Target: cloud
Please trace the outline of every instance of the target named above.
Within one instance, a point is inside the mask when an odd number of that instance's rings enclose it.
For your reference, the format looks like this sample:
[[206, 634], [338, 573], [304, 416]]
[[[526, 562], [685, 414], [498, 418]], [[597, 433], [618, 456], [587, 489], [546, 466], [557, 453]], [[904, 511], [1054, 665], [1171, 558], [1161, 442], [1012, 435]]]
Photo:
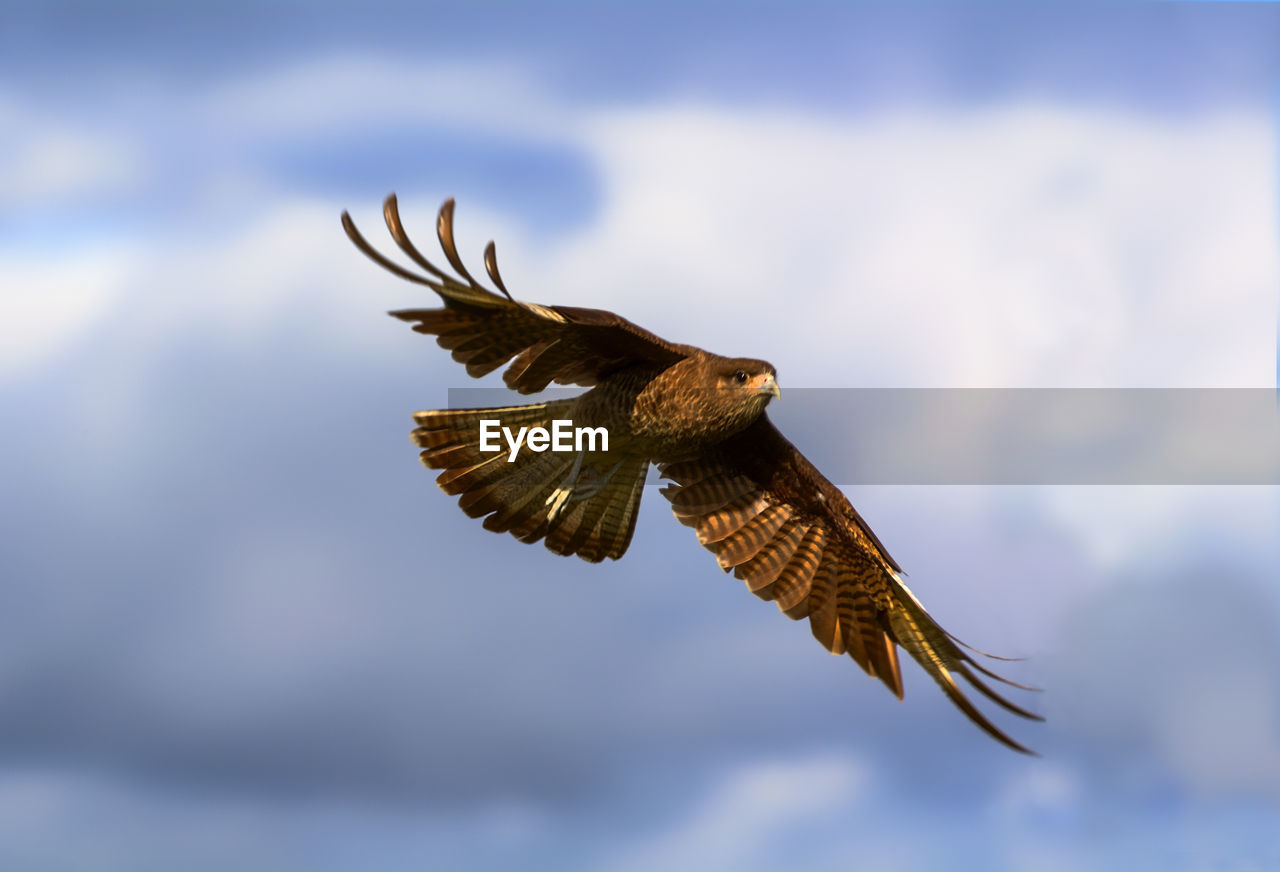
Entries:
[[1277, 602], [1265, 583], [1229, 562], [1210, 565], [1193, 560], [1177, 574], [1151, 576], [1109, 586], [1071, 609], [1062, 622], [1063, 643], [1049, 674], [1054, 688], [1048, 711], [1076, 756], [1090, 767], [1092, 777], [1142, 790], [1159, 790], [1161, 778], [1171, 778], [1178, 789], [1210, 799], [1257, 796], [1280, 803], [1280, 653]]
[[[1176, 575], [1191, 557], [1204, 563], [1219, 562], [1226, 566], [1239, 559], [1255, 566], [1275, 566], [1275, 531], [1280, 528], [1280, 511], [1275, 488], [1262, 486], [1149, 486], [1105, 487], [1077, 486], [1038, 489], [1041, 510], [1072, 538], [1076, 547], [1086, 554], [1089, 563], [1115, 577], [1124, 572], [1164, 572]], [[1170, 548], [1171, 537], [1179, 546]]]
[[0, 251], [0, 318], [0, 383], [17, 379], [44, 365], [57, 354], [85, 336], [126, 292], [127, 282], [135, 277], [139, 268], [138, 252], [130, 245], [103, 246], [99, 244], [80, 249], [65, 257], [57, 257], [48, 252], [23, 253], [13, 248]]
[[[593, 119], [590, 139], [607, 191], [601, 214], [561, 266], [556, 286], [582, 290], [604, 273], [624, 276], [610, 296], [707, 326], [712, 347], [735, 347], [746, 323], [769, 323], [776, 347], [767, 349], [788, 383], [804, 386], [1266, 386], [1273, 383], [1277, 269], [1272, 191], [1274, 141], [1269, 116], [1242, 112], [1174, 121], [1030, 102], [967, 111], [920, 108], [838, 121], [777, 110], [730, 111], [694, 105], [608, 112]], [[820, 349], [843, 349], [837, 373]]]
[[0, 152], [0, 207], [10, 219], [39, 206], [47, 206], [51, 201], [62, 206], [108, 194], [118, 194], [137, 184], [145, 175], [145, 165], [134, 138], [125, 129], [106, 129], [35, 108], [11, 92], [0, 91], [0, 124], [7, 132]]
[[757, 761], [728, 772], [710, 796], [666, 832], [646, 839], [644, 844], [612, 867], [622, 870], [656, 870], [697, 868], [702, 870], [772, 868], [770, 850], [786, 836], [811, 828], [818, 822], [849, 815], [862, 798], [869, 779], [866, 764], [840, 754], [793, 760]]
[[110, 872], [158, 872], [176, 867], [214, 872], [258, 869], [265, 863], [278, 870], [343, 870], [370, 865], [387, 870], [470, 867], [511, 868], [528, 858], [530, 850], [546, 851], [548, 836], [565, 836], [557, 829], [563, 822], [546, 820], [535, 811], [509, 802], [461, 812], [402, 814], [316, 798], [296, 804], [282, 804], [270, 798], [159, 790], [81, 770], [27, 766], [0, 770], [0, 861], [8, 867], [36, 870], [79, 868], [91, 857], [94, 868]]
[[[0, 279], [40, 293], [12, 304], [3, 363], [33, 422], [2, 433], [22, 500], [10, 501], [5, 576], [29, 581], [5, 587], [3, 739], [11, 765], [43, 758], [103, 773], [104, 794], [78, 780], [8, 784], [11, 806], [28, 796], [57, 823], [93, 817], [54, 799], [89, 794], [110, 808], [123, 784], [141, 783], [163, 798], [139, 801], [138, 821], [164, 820], [165, 796], [194, 815], [178, 841], [203, 848], [207, 808], [188, 794], [267, 798], [286, 809], [333, 801], [354, 845], [374, 843], [387, 816], [431, 814], [442, 850], [395, 827], [388, 840], [418, 858], [504, 838], [556, 858], [575, 835], [632, 808], [622, 851], [586, 846], [620, 867], [693, 858], [729, 868], [793, 843], [799, 830], [842, 846], [840, 813], [862, 809], [869, 784], [895, 784], [889, 810], [1006, 802], [1056, 814], [1079, 799], [1115, 794], [1097, 772], [1120, 766], [1135, 743], [1187, 793], [1271, 801], [1275, 750], [1266, 627], [1252, 586], [1223, 606], [1216, 578], [1133, 597], [1100, 568], [1168, 567], [1225, 541], [1255, 570], [1275, 533], [1267, 495], [1150, 494], [1106, 507], [1113, 495], [862, 489], [859, 502], [945, 625], [982, 646], [1064, 658], [1061, 673], [1028, 678], [1054, 687], [1047, 735], [1072, 757], [1058, 772], [1024, 777], [910, 668], [903, 705], [721, 574], [651, 490], [632, 552], [620, 564], [589, 568], [487, 533], [434, 490], [403, 437], [412, 408], [436, 405], [463, 376], [442, 352], [379, 314], [423, 299], [419, 289], [381, 275], [342, 239], [336, 215], [349, 206], [372, 239], [382, 186], [357, 203], [314, 176], [280, 177], [272, 162], [322, 148], [328, 136], [402, 137], [412, 153], [421, 128], [563, 147], [591, 169], [590, 219], [548, 230], [541, 209], [505, 206], [502, 182], [459, 204], [458, 235], [469, 263], [496, 237], [509, 287], [528, 299], [612, 308], [670, 338], [773, 359], [787, 385], [1254, 384], [1274, 376], [1275, 274], [1271, 123], [1264, 109], [1244, 107], [1173, 119], [1028, 100], [966, 109], [928, 105], [835, 118], [816, 112], [692, 101], [604, 106], [558, 100], [525, 71], [468, 71], [450, 94], [445, 69], [353, 58], [309, 62], [152, 107], [190, 121], [208, 150], [234, 156], [198, 171], [190, 198], [108, 254], [77, 243], [53, 263], [0, 254]], [[406, 222], [428, 246], [436, 202], [453, 191], [446, 173], [401, 190]], [[1207, 626], [1228, 643], [1174, 674], [1180, 643]], [[265, 857], [285, 842], [265, 833], [252, 845]], [[945, 847], [906, 845], [911, 859]], [[129, 830], [135, 850], [154, 827]], [[147, 141], [161, 158], [171, 140]]]
[[[773, 358], [787, 383], [799, 386], [1266, 386], [1274, 383], [1277, 266], [1272, 191], [1274, 139], [1268, 114], [1240, 108], [1176, 119], [1025, 101], [966, 109], [921, 106], [843, 118], [767, 106], [732, 108], [693, 102], [605, 107], [559, 100], [516, 67], [418, 65], [353, 56], [330, 57], [215, 86], [180, 110], [190, 129], [234, 143], [240, 167], [211, 167], [249, 206], [209, 242], [240, 246], [223, 260], [189, 244], [173, 277], [187, 285], [217, 264], [240, 280], [220, 284], [220, 293], [270, 308], [305, 280], [313, 291], [335, 290], [354, 270], [319, 281], [302, 253], [321, 262], [343, 245], [326, 215], [299, 221], [299, 204], [364, 207], [316, 190], [282, 193], [263, 174], [282, 147], [298, 165], [333, 136], [438, 141], [479, 134], [532, 146], [550, 141], [593, 169], [599, 192], [593, 218], [549, 240], [537, 232], [536, 215], [462, 204], [459, 231], [477, 238], [466, 254], [474, 260], [485, 237], [498, 238], [509, 283], [528, 298], [613, 308], [676, 339]], [[401, 191], [405, 208], [429, 214], [449, 185], [431, 195]], [[817, 349], [843, 348], [838, 369]], [[246, 276], [258, 292], [237, 291]], [[222, 243], [248, 226], [254, 233]]]
[[231, 78], [216, 84], [200, 98], [195, 113], [219, 129], [233, 130], [232, 136], [250, 138], [256, 142], [334, 136], [365, 124], [372, 131], [407, 123], [428, 123], [447, 130], [463, 129], [518, 137], [559, 139], [574, 121], [562, 102], [549, 93], [517, 63], [450, 61], [401, 61], [371, 56], [344, 54], [305, 60], [291, 65]]

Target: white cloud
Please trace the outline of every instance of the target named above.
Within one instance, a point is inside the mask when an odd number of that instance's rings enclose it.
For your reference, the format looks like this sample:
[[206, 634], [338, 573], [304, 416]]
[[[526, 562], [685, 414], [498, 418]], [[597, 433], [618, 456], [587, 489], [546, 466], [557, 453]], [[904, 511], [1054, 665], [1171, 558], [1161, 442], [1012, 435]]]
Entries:
[[[927, 106], [843, 119], [770, 107], [735, 108], [681, 103], [603, 109], [562, 104], [518, 70], [397, 65], [365, 58], [340, 57], [222, 86], [185, 108], [208, 127], [247, 141], [304, 140], [361, 124], [371, 131], [409, 118], [442, 124], [444, 136], [477, 129], [523, 142], [553, 138], [594, 165], [602, 188], [599, 213], [586, 229], [551, 245], [537, 244], [516, 220], [489, 220], [462, 203], [466, 232], [479, 242], [498, 236], [509, 284], [528, 299], [609, 307], [682, 341], [774, 359], [786, 383], [798, 386], [1152, 386], [1265, 386], [1274, 383], [1277, 268], [1272, 122], [1261, 110], [1172, 120], [1075, 107], [1022, 103], [967, 110]], [[218, 293], [265, 312], [290, 303], [341, 247], [332, 203], [305, 215], [267, 185], [238, 176], [260, 205], [237, 232], [179, 248], [173, 272], [189, 281], [213, 270], [222, 280]], [[145, 290], [156, 278], [142, 273], [130, 286]], [[353, 281], [358, 269], [328, 276]], [[402, 201], [407, 210], [435, 207]], [[367, 266], [360, 284], [376, 281]], [[53, 272], [46, 283], [67, 283]]]
[[729, 773], [711, 795], [685, 819], [621, 859], [615, 868], [643, 870], [687, 869], [711, 870], [722, 869], [739, 870], [769, 865], [761, 850], [780, 843], [800, 825], [848, 813], [849, 807], [860, 799], [870, 781], [866, 765], [846, 755], [830, 755], [797, 760], [752, 762]]
[[511, 135], [559, 138], [573, 118], [523, 70], [491, 61], [469, 65], [461, 62], [405, 64], [368, 56], [341, 56], [312, 61], [222, 83], [199, 100], [194, 110], [218, 129], [234, 131], [234, 135], [276, 140], [342, 134], [357, 125], [377, 126], [415, 122], [441, 125], [452, 132], [462, 129]]
[[156, 252], [150, 281], [139, 286], [152, 305], [153, 338], [168, 329], [198, 324], [203, 332], [244, 338], [277, 330], [284, 320], [306, 323], [308, 333], [330, 334], [340, 316], [333, 311], [346, 302], [379, 304], [363, 290], [371, 283], [368, 266], [346, 241], [339, 222], [341, 207], [335, 200], [278, 198], [264, 209], [225, 231], [205, 239], [189, 240], [171, 250]]
[[0, 91], [0, 127], [7, 134], [0, 142], [0, 209], [15, 215], [50, 200], [65, 202], [95, 194], [124, 191], [144, 177], [144, 164], [133, 138], [126, 131], [95, 127], [87, 123], [48, 117]]
[[1196, 553], [1200, 560], [1231, 558], [1245, 565], [1276, 566], [1276, 532], [1280, 527], [1280, 509], [1275, 488], [1256, 486], [1142, 486], [1108, 487], [1078, 486], [1037, 489], [1044, 512], [1073, 535], [1094, 566], [1113, 574], [1135, 570], [1172, 572], [1186, 565], [1189, 553]]
[[0, 381], [17, 378], [48, 361], [63, 348], [81, 338], [110, 311], [112, 304], [128, 294], [130, 281], [136, 277], [139, 260], [138, 253], [130, 247], [92, 246], [63, 258], [46, 251], [33, 254], [0, 250]]
[[[607, 188], [602, 213], [589, 232], [555, 257], [553, 286], [589, 299], [605, 296], [632, 311], [671, 309], [700, 328], [695, 342], [749, 351], [766, 335], [782, 336], [771, 351], [786, 380], [803, 385], [1052, 386], [1264, 386], [1274, 383], [1277, 268], [1272, 122], [1260, 113], [1172, 121], [1049, 105], [1017, 104], [966, 112], [924, 109], [842, 120], [767, 110], [732, 111], [702, 106], [622, 110], [592, 118], [586, 139]], [[832, 376], [832, 349], [839, 349], [838, 372]]]

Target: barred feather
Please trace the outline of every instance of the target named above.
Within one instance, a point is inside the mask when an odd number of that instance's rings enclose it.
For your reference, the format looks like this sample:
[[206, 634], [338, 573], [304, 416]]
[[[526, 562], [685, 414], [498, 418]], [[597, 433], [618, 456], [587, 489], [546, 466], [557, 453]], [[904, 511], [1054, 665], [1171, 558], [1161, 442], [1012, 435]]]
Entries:
[[958, 688], [954, 676], [962, 676], [977, 692], [1018, 716], [1037, 720], [1041, 717], [1011, 702], [982, 681], [978, 674], [1024, 689], [1031, 689], [996, 674], [964, 653], [958, 642], [929, 617], [901, 580], [897, 566], [852, 507], [763, 417], [749, 429], [708, 455], [659, 466], [662, 475], [675, 483], [662, 489], [679, 521], [696, 529], [700, 541], [757, 596], [774, 602], [791, 619], [808, 618], [812, 634], [830, 653], [847, 653], [867, 674], [880, 680], [900, 699], [904, 693], [897, 648], [901, 646], [939, 683], [947, 697], [984, 731], [1014, 750], [1032, 753], [992, 724]]
[[716, 555], [719, 565], [726, 571], [755, 557], [772, 539], [792, 514], [791, 510], [784, 506], [769, 506], [731, 535], [711, 544], [711, 549]]
[[700, 543], [705, 545], [721, 540], [738, 530], [767, 507], [768, 501], [762, 496], [744, 496], [733, 501], [719, 509], [703, 516], [699, 521], [695, 529]]
[[773, 583], [785, 567], [811, 527], [797, 521], [787, 521], [767, 547], [750, 560], [736, 567], [734, 572], [735, 576], [746, 581], [748, 589], [759, 596], [761, 590]]
[[601, 470], [585, 462], [577, 473], [582, 486], [608, 475], [608, 481], [591, 498], [569, 499], [560, 511], [553, 511], [548, 499], [568, 482], [576, 459], [574, 454], [521, 451], [511, 463], [507, 444], [497, 453], [479, 451], [480, 420], [490, 419], [508, 428], [547, 426], [555, 419], [572, 419], [575, 399], [518, 406], [487, 409], [433, 410], [416, 413], [413, 440], [424, 449], [421, 454], [424, 465], [441, 470], [436, 482], [445, 492], [459, 497], [459, 507], [471, 517], [484, 518], [483, 527], [494, 532], [508, 532], [527, 543], [544, 539], [549, 550], [562, 555], [576, 554], [591, 562], [622, 556], [630, 542], [648, 463], [647, 458], [609, 459]]

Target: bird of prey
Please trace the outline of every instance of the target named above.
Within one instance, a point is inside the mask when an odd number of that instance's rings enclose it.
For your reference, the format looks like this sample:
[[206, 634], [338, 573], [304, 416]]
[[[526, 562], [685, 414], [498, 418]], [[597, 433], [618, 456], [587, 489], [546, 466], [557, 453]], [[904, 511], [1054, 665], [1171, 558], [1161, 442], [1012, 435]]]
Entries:
[[[693, 528], [699, 541], [756, 596], [775, 603], [790, 619], [807, 619], [814, 636], [833, 654], [845, 653], [902, 699], [903, 687], [897, 651], [899, 646], [920, 664], [964, 714], [996, 740], [1017, 751], [1032, 753], [993, 724], [960, 689], [956, 676], [1016, 716], [1042, 720], [993, 690], [978, 674], [1029, 691], [980, 664], [966, 646], [936, 623], [905, 584], [900, 567], [851, 504], [772, 424], [764, 408], [780, 394], [774, 366], [760, 359], [722, 357], [695, 347], [669, 342], [609, 311], [521, 302], [508, 294], [498, 269], [493, 241], [484, 250], [486, 272], [499, 294], [478, 283], [465, 268], [454, 244], [451, 198], [439, 210], [436, 233], [454, 276], [424, 258], [404, 230], [394, 193], [384, 203], [384, 220], [396, 245], [422, 272], [401, 267], [370, 246], [344, 211], [341, 221], [350, 240], [369, 258], [395, 275], [433, 289], [444, 307], [392, 311], [416, 331], [433, 336], [475, 378], [506, 365], [504, 383], [521, 394], [538, 393], [553, 383], [591, 388], [575, 398], [486, 409], [417, 411], [412, 436], [427, 467], [441, 471], [436, 483], [489, 531], [510, 533], [525, 543], [543, 540], [550, 551], [594, 562], [622, 556], [630, 544], [649, 464], [674, 483], [662, 489], [678, 521]], [[563, 450], [524, 450], [509, 434], [552, 429], [555, 421], [607, 432], [608, 438]], [[488, 439], [485, 421], [508, 428], [506, 441]]]

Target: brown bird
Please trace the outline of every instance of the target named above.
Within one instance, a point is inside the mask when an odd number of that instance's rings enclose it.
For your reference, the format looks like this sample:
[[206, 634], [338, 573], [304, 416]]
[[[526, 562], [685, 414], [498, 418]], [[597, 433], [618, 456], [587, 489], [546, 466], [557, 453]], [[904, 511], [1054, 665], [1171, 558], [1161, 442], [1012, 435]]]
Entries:
[[[384, 219], [397, 246], [425, 272], [411, 272], [381, 255], [362, 237], [345, 211], [341, 219], [348, 237], [369, 258], [401, 278], [431, 287], [444, 301], [444, 308], [392, 311], [419, 333], [430, 334], [477, 378], [510, 363], [503, 376], [507, 386], [523, 394], [538, 393], [554, 383], [592, 388], [576, 398], [498, 408], [422, 411], [414, 415], [422, 463], [441, 472], [436, 483], [487, 529], [594, 562], [623, 556], [631, 540], [650, 462], [675, 483], [663, 488], [678, 521], [693, 528], [700, 542], [753, 593], [795, 620], [807, 618], [814, 636], [833, 654], [845, 653], [902, 699], [903, 687], [897, 652], [899, 645], [938, 683], [951, 701], [988, 734], [1014, 750], [1032, 753], [995, 726], [960, 690], [957, 674], [993, 702], [1024, 718], [1043, 720], [997, 693], [976, 673], [1030, 691], [982, 666], [959, 642], [930, 616], [902, 580], [900, 567], [846, 498], [771, 424], [764, 407], [780, 394], [774, 366], [762, 360], [718, 356], [692, 346], [671, 343], [609, 311], [521, 302], [509, 295], [498, 270], [493, 241], [483, 252], [486, 271], [501, 295], [483, 287], [465, 269], [452, 238], [453, 199], [444, 202], [436, 221], [440, 244], [456, 277], [437, 268], [418, 251], [403, 229], [394, 193], [384, 203]], [[546, 449], [558, 421], [566, 422], [561, 451]], [[567, 441], [584, 427], [591, 440]]]

